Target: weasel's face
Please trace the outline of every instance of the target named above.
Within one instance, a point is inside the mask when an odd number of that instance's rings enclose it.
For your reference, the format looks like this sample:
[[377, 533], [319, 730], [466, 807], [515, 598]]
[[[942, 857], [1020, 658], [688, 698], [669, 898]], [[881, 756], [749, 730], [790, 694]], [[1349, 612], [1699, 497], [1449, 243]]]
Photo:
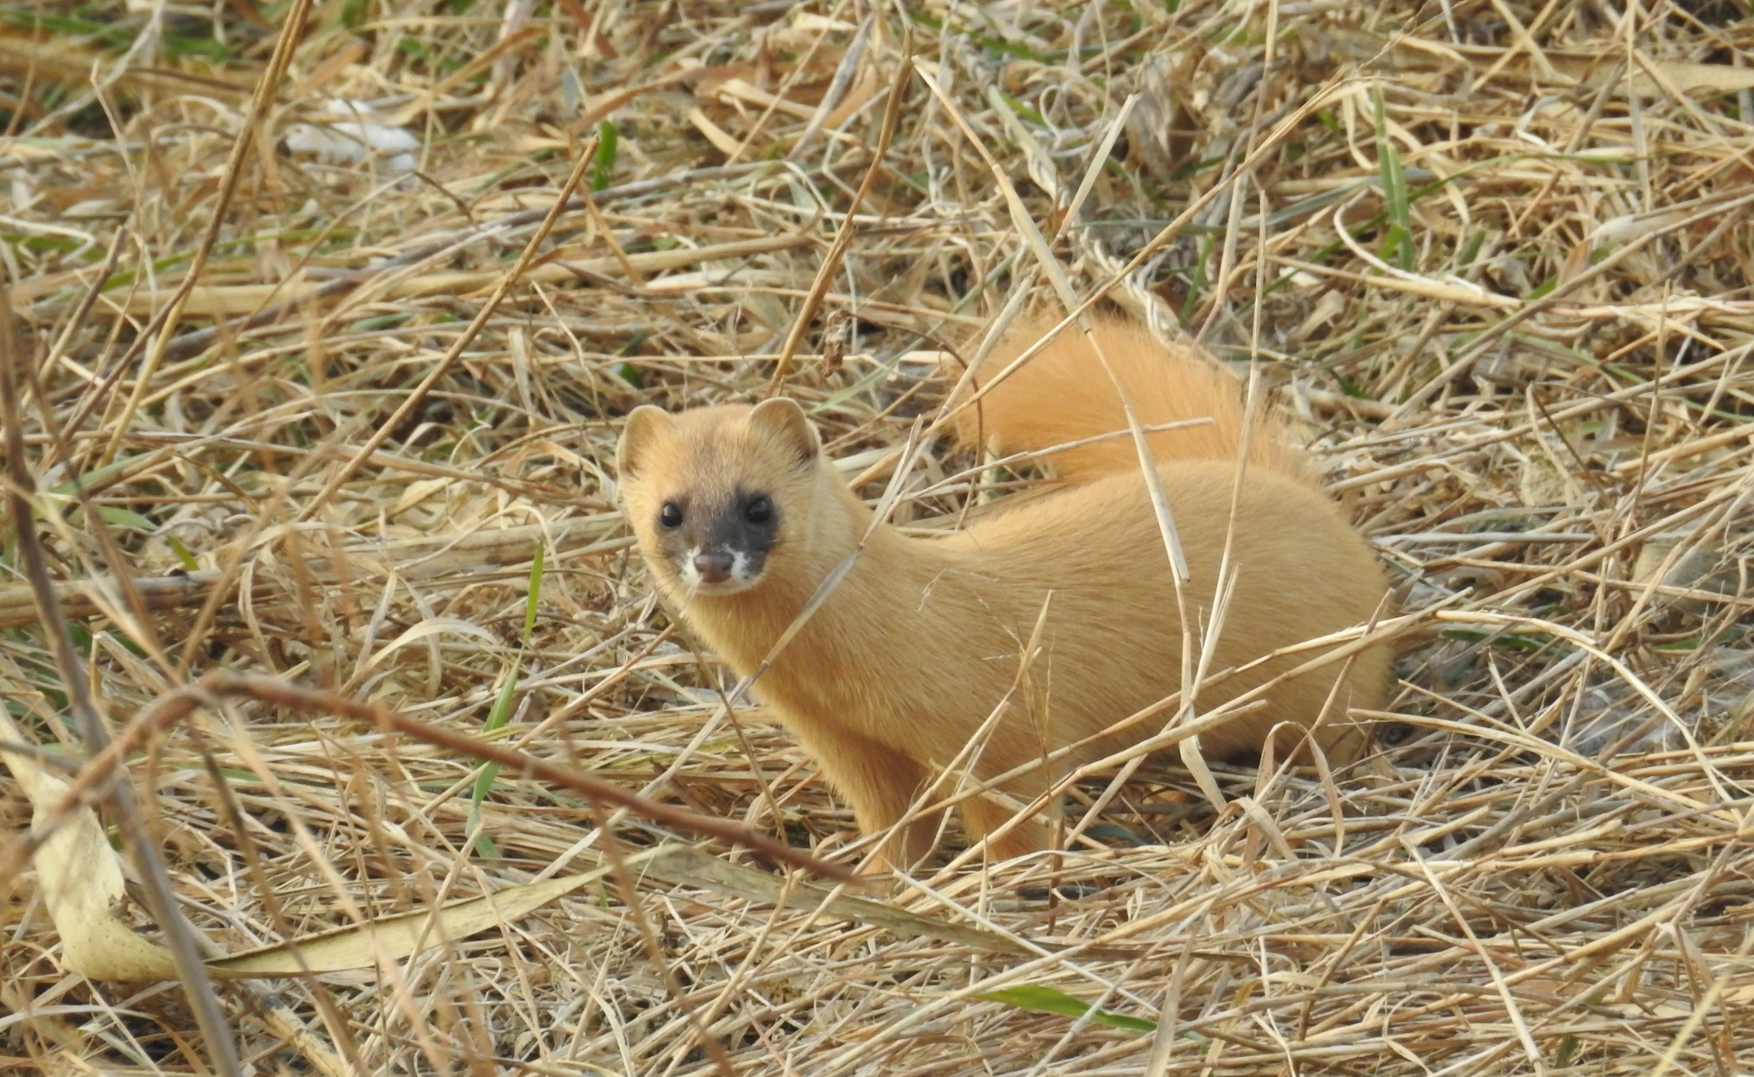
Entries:
[[784, 555], [784, 548], [801, 537], [814, 487], [819, 441], [801, 410], [791, 401], [773, 400], [758, 406], [707, 408], [672, 416], [654, 407], [640, 407], [630, 414], [617, 455], [625, 511], [651, 570], [675, 597], [733, 595], [756, 587]]
[[732, 594], [746, 589], [761, 580], [778, 532], [779, 516], [770, 495], [759, 489], [703, 490], [699, 496], [682, 493], [663, 501], [658, 511], [654, 539], [686, 590], [709, 594]]

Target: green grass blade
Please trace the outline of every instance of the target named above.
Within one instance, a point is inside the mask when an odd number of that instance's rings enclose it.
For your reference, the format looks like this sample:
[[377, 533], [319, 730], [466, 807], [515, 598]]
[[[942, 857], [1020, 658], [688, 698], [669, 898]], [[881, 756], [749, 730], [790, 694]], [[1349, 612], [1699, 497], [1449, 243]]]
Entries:
[[618, 129], [610, 120], [603, 120], [599, 127], [599, 139], [593, 163], [590, 183], [593, 190], [600, 191], [606, 189], [611, 185], [618, 152]]
[[1151, 1032], [1157, 1029], [1157, 1021], [1128, 1016], [1098, 1009], [1088, 1003], [1053, 988], [1034, 985], [1025, 985], [978, 996], [982, 999], [1004, 1003], [1023, 1009], [1075, 1018], [1085, 1017], [1093, 1023], [1140, 1032]]
[[544, 568], [545, 547], [539, 543], [535, 550], [527, 595], [525, 619], [523, 629], [522, 646], [527, 648], [530, 644], [537, 614]]
[[186, 571], [193, 572], [198, 570], [199, 566], [197, 559], [187, 547], [173, 535], [166, 535], [166, 541]]
[[1388, 135], [1383, 99], [1379, 89], [1372, 94], [1379, 165], [1385, 201], [1388, 207], [1391, 224], [1384, 239], [1381, 255], [1385, 260], [1396, 258], [1403, 269], [1412, 271], [1414, 262], [1409, 195], [1404, 171], [1398, 149]]
[[[525, 619], [520, 649], [513, 659], [501, 688], [484, 724], [484, 732], [491, 733], [503, 728], [509, 721], [518, 683], [521, 676], [524, 649], [529, 645], [535, 623], [544, 571], [545, 547], [539, 543], [535, 550], [527, 594]], [[480, 806], [495, 784], [499, 771], [498, 763], [487, 763], [481, 767], [471, 791], [471, 808], [468, 826], [470, 833], [478, 830], [480, 819]], [[475, 832], [475, 845], [479, 855], [490, 858], [497, 857], [497, 847], [484, 835]]]

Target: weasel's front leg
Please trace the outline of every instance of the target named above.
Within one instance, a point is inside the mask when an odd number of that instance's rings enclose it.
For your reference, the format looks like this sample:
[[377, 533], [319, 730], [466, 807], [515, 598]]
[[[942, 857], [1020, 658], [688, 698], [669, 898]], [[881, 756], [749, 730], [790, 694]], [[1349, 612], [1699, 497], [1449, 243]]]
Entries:
[[[793, 723], [789, 725], [830, 783], [851, 807], [862, 834], [870, 835], [888, 831], [904, 818], [929, 777], [928, 769], [894, 748], [850, 730], [822, 723]], [[938, 815], [917, 817], [894, 831], [882, 846], [880, 855], [866, 870], [879, 871], [889, 868], [905, 871], [923, 859], [935, 846]]]
[[[1048, 830], [1037, 817], [1020, 821], [1001, 836], [988, 844], [989, 855], [996, 860], [1008, 859], [1045, 849], [1048, 845]], [[1011, 809], [983, 796], [976, 796], [961, 802], [959, 806], [971, 846], [996, 831], [1013, 817]], [[1006, 790], [1013, 798], [1027, 802], [1041, 790], [1014, 790]]]

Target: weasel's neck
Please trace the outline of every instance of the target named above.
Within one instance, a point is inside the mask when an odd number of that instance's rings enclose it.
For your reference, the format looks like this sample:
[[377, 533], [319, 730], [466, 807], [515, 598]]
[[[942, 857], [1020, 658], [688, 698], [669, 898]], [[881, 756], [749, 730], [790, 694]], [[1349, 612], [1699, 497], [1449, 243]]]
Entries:
[[[783, 572], [771, 574], [752, 590], [729, 596], [695, 595], [685, 608], [684, 617], [742, 677], [752, 673], [807, 605], [820, 586], [871, 533], [855, 569], [839, 582], [833, 595], [811, 616], [809, 637], [836, 636], [837, 612], [862, 603], [871, 580], [885, 575], [880, 564], [899, 552], [890, 548], [907, 541], [884, 523], [872, 530], [873, 514], [845, 485], [833, 468], [823, 465], [818, 468], [816, 507], [805, 531], [792, 541]], [[786, 650], [808, 645], [808, 640], [795, 637]]]

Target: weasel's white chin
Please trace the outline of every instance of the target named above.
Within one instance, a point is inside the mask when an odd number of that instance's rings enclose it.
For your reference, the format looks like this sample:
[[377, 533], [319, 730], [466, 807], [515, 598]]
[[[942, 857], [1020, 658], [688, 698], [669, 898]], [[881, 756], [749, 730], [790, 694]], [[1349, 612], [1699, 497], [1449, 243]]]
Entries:
[[729, 595], [740, 595], [762, 581], [758, 574], [753, 577], [742, 577], [742, 575], [731, 575], [731, 579], [710, 584], [702, 579], [697, 572], [682, 572], [682, 590], [689, 595], [699, 595], [708, 598], [722, 598]]
[[694, 582], [693, 589], [699, 596], [722, 597], [742, 593], [754, 587], [760, 582], [760, 578], [742, 579], [734, 577], [719, 583], [709, 583], [702, 581]]

